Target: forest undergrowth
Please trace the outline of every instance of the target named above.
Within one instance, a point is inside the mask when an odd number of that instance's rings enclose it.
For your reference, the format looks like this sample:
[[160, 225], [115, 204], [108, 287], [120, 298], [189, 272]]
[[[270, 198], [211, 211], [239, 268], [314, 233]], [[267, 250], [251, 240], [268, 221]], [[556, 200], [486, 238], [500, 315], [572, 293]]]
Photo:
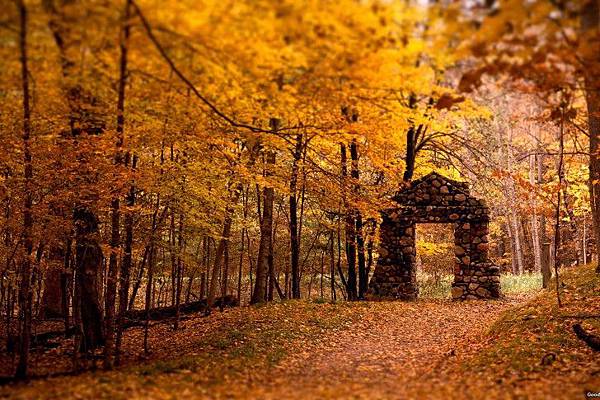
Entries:
[[[544, 291], [537, 296], [508, 294], [504, 300], [489, 302], [478, 301], [459, 303], [443, 300], [427, 299], [412, 303], [394, 302], [348, 302], [292, 301], [218, 311], [207, 317], [196, 315], [184, 320], [179, 330], [173, 331], [169, 324], [157, 324], [150, 329], [150, 354], [145, 356], [141, 347], [143, 329], [131, 328], [124, 337], [125, 365], [113, 371], [90, 371], [78, 376], [65, 376], [19, 384], [8, 384], [0, 388], [0, 397], [20, 399], [39, 398], [53, 399], [78, 398], [275, 398], [285, 393], [286, 397], [343, 398], [384, 398], [417, 397], [476, 398], [485, 391], [493, 398], [504, 398], [507, 393], [540, 399], [554, 390], [560, 399], [580, 393], [600, 384], [600, 365], [590, 349], [573, 334], [570, 324], [581, 321], [590, 331], [600, 331], [599, 320], [589, 317], [600, 314], [600, 280], [590, 266], [567, 271], [561, 284], [562, 308], [557, 308], [554, 291]], [[67, 342], [48, 353], [37, 353], [32, 361], [33, 371], [42, 374], [70, 361]], [[168, 333], [173, 340], [163, 340]], [[502, 389], [492, 389], [503, 382]]]

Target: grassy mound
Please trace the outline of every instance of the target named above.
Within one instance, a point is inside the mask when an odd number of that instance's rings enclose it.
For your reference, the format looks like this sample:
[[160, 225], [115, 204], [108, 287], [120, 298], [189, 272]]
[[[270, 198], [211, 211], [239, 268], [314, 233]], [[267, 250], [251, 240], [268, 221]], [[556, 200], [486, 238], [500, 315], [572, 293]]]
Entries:
[[544, 291], [526, 304], [507, 311], [492, 327], [481, 349], [471, 358], [465, 359], [453, 373], [467, 392], [474, 393], [485, 392], [487, 398], [585, 398], [586, 392], [600, 392], [600, 354], [592, 350], [573, 333], [572, 325], [579, 322], [588, 331], [600, 336], [600, 276], [594, 272], [595, 266], [589, 265], [563, 271], [559, 285], [562, 307], [557, 306], [556, 287]]

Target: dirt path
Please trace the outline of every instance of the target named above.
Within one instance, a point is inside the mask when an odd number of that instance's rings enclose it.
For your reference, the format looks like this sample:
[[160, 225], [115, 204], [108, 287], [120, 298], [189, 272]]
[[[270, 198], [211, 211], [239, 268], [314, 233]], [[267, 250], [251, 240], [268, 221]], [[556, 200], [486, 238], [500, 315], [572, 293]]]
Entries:
[[296, 398], [300, 399], [335, 398], [389, 398], [435, 397], [432, 377], [436, 376], [439, 368], [458, 358], [463, 359], [474, 353], [479, 345], [479, 339], [503, 311], [514, 305], [516, 300], [494, 302], [477, 302], [455, 303], [446, 302], [392, 303], [372, 303], [364, 319], [351, 329], [328, 334], [320, 341], [299, 354], [292, 355], [277, 367], [270, 382], [255, 382], [246, 393], [248, 398]]
[[[455, 303], [447, 301], [341, 303], [336, 305], [307, 303], [285, 303], [253, 308], [235, 309], [206, 318], [191, 319], [185, 322], [185, 328], [174, 333], [168, 325], [155, 326], [152, 331], [153, 361], [129, 359], [130, 365], [111, 372], [97, 371], [75, 376], [34, 381], [30, 384], [0, 387], [0, 398], [21, 399], [78, 399], [82, 398], [143, 399], [364, 399], [479, 398], [465, 395], [463, 388], [448, 371], [474, 354], [482, 344], [480, 339], [503, 311], [524, 300]], [[141, 330], [131, 330], [126, 338], [131, 348], [139, 347]], [[267, 355], [274, 356], [271, 364]]]

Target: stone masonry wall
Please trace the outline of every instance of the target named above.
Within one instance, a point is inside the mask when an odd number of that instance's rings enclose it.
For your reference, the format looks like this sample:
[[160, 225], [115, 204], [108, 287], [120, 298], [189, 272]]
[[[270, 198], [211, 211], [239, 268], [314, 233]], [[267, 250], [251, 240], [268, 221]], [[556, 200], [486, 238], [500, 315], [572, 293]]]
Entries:
[[452, 298], [458, 300], [500, 297], [499, 268], [488, 261], [488, 233], [489, 211], [483, 202], [471, 196], [465, 184], [453, 181], [436, 174], [431, 174], [416, 181], [408, 188], [398, 193], [393, 199], [398, 202], [399, 207], [382, 211], [382, 223], [380, 229], [380, 250], [376, 268], [369, 285], [368, 298], [390, 298], [404, 300], [415, 300], [418, 295], [416, 271], [415, 223], [450, 223], [454, 224], [455, 240], [454, 281], [452, 285]]

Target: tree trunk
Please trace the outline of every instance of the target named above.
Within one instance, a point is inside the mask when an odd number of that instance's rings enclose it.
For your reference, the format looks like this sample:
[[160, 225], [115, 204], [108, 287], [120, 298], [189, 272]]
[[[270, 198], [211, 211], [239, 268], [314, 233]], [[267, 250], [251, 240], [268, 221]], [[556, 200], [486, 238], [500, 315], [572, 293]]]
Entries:
[[76, 259], [75, 266], [77, 294], [74, 300], [77, 304], [77, 311], [78, 331], [81, 336], [78, 351], [83, 352], [92, 351], [104, 344], [104, 335], [102, 323], [102, 311], [100, 303], [101, 281], [100, 276], [103, 258], [102, 251], [98, 243], [99, 239], [98, 221], [93, 213], [86, 208], [80, 207], [75, 210], [74, 215], [76, 235]]
[[24, 171], [23, 175], [25, 182], [24, 186], [23, 233], [22, 237], [24, 252], [20, 266], [19, 305], [20, 323], [19, 328], [20, 332], [19, 359], [15, 375], [19, 379], [23, 379], [27, 376], [29, 364], [29, 354], [32, 318], [31, 261], [31, 255], [33, 248], [33, 240], [32, 236], [33, 220], [32, 205], [33, 207], [32, 185], [33, 171], [31, 149], [31, 121], [29, 87], [29, 77], [27, 47], [27, 10], [23, 0], [18, 0], [17, 5], [19, 13], [19, 42], [23, 98], [22, 104], [23, 108], [23, 129], [22, 136]]
[[552, 276], [551, 267], [550, 269], [552, 258], [552, 246], [550, 241], [547, 241], [542, 244], [542, 267], [543, 265], [542, 274], [542, 284], [543, 288], [549, 288], [550, 286]]
[[577, 244], [578, 232], [576, 217], [573, 211], [573, 203], [568, 190], [568, 183], [565, 179], [563, 191], [563, 198], [564, 210], [569, 218], [569, 222], [568, 225], [570, 237], [568, 238], [570, 245], [567, 252], [563, 247], [563, 253], [567, 253], [569, 265], [579, 265], [582, 261], [582, 256], [581, 247]]
[[184, 266], [183, 261], [181, 257], [183, 250], [184, 243], [183, 238], [183, 214], [181, 211], [179, 214], [178, 232], [177, 245], [177, 258], [176, 267], [177, 269], [175, 285], [176, 284], [175, 308], [176, 312], [173, 330], [179, 330], [180, 308], [182, 287], [184, 271]]
[[561, 116], [559, 144], [559, 157], [557, 169], [558, 177], [558, 183], [557, 198], [555, 214], [554, 248], [553, 253], [554, 257], [554, 271], [556, 287], [556, 291], [558, 307], [561, 307], [561, 302], [559, 280], [559, 272], [560, 262], [558, 256], [558, 252], [561, 247], [561, 236], [560, 232], [561, 224], [561, 200], [562, 186], [564, 178], [563, 162], [564, 154], [564, 127], [565, 107], [564, 103], [561, 107]]
[[298, 164], [301, 158], [302, 152], [302, 147], [303, 137], [301, 133], [296, 136], [296, 143], [290, 181], [290, 195], [289, 199], [290, 221], [290, 238], [291, 260], [291, 272], [292, 298], [296, 299], [300, 299], [299, 263], [300, 241], [298, 235], [297, 197]]
[[[243, 259], [245, 247], [245, 243], [246, 227], [242, 227], [240, 236], [241, 246], [239, 257], [238, 272], [237, 295], [238, 302], [241, 304], [242, 283], [243, 267]], [[248, 193], [247, 188], [244, 194], [242, 202], [243, 204], [243, 213], [244, 221], [247, 217], [248, 209]]]
[[[596, 259], [600, 260], [600, 140], [600, 77], [598, 73], [598, 67], [600, 63], [599, 56], [600, 52], [598, 40], [600, 25], [600, 1], [596, 0], [586, 1], [581, 14], [581, 25], [582, 37], [580, 41], [583, 45], [582, 52], [582, 58], [586, 64], [584, 70], [585, 92], [588, 113], [589, 147], [590, 158], [589, 163], [589, 186], [593, 225], [596, 242]], [[600, 262], [595, 270], [600, 274]]]
[[275, 225], [272, 229], [271, 238], [269, 243], [268, 252], [269, 250], [268, 257], [268, 272], [267, 283], [268, 281], [267, 290], [267, 301], [274, 301], [275, 280], [276, 282], [274, 263], [274, 251], [273, 246], [274, 244], [276, 231], [277, 227]]
[[[43, 318], [49, 319], [54, 318], [61, 318], [64, 314], [62, 302], [62, 277], [64, 273], [62, 262], [60, 266], [52, 263], [46, 271], [44, 281], [44, 290], [42, 299], [41, 316]], [[57, 260], [57, 257], [51, 257], [51, 261]], [[56, 249], [52, 248], [51, 251]]]
[[152, 306], [153, 288], [154, 283], [153, 279], [154, 275], [154, 258], [155, 256], [154, 241], [152, 240], [150, 247], [148, 259], [148, 277], [146, 285], [145, 302], [145, 311], [146, 317], [144, 327], [144, 335], [143, 346], [145, 355], [149, 355], [149, 351], [148, 340], [149, 332], [150, 310]]
[[236, 204], [239, 198], [240, 191], [236, 189], [232, 195], [227, 206], [225, 218], [223, 225], [222, 235], [216, 250], [212, 270], [210, 276], [210, 283], [208, 293], [208, 300], [209, 306], [212, 306], [218, 290], [220, 281], [219, 277], [222, 265], [226, 247], [230, 238], [233, 212], [233, 205]]
[[230, 262], [229, 249], [230, 249], [229, 242], [226, 242], [224, 253], [223, 271], [222, 275], [221, 296], [224, 297], [227, 295], [229, 288], [228, 281], [229, 283], [229, 266]]
[[[122, 340], [123, 322], [123, 314], [128, 310], [130, 281], [133, 262], [132, 251], [133, 253], [133, 228], [134, 220], [131, 208], [135, 203], [135, 186], [131, 185], [126, 201], [128, 208], [125, 218], [125, 239], [123, 260], [121, 264], [119, 287], [119, 297], [118, 320], [116, 338], [116, 364], [120, 365], [120, 349]], [[136, 157], [134, 156], [132, 162], [132, 169], [136, 169]], [[143, 273], [143, 262], [140, 267]]]
[[[539, 235], [539, 222], [537, 212], [537, 204], [535, 191], [533, 189], [530, 196], [530, 201], [532, 210], [531, 221], [530, 219], [532, 244], [534, 263], [534, 271], [539, 272], [542, 270], [541, 253], [541, 243]], [[530, 155], [530, 165], [529, 178], [532, 189], [536, 186], [536, 179], [535, 179], [537, 167], [535, 163], [536, 155]]]
[[176, 259], [177, 258], [175, 246], [175, 235], [176, 231], [175, 226], [175, 215], [176, 211], [174, 205], [171, 208], [170, 220], [169, 239], [169, 251], [171, 263], [171, 275], [170, 279], [171, 287], [171, 305], [175, 305], [176, 292], [177, 270], [178, 272]]
[[[216, 296], [219, 285], [219, 274], [223, 260], [225, 248], [230, 238], [234, 207], [238, 202], [243, 190], [243, 185], [239, 182], [231, 194], [228, 204], [226, 208], [222, 234], [220, 241], [215, 254], [212, 272], [210, 276], [210, 286], [208, 292], [208, 301], [209, 305], [211, 307]], [[252, 166], [254, 163], [257, 155], [258, 145], [254, 145], [249, 150], [249, 156], [248, 165]]]
[[329, 251], [330, 271], [331, 281], [330, 279], [331, 288], [330, 286], [331, 296], [331, 300], [336, 302], [336, 295], [335, 284], [336, 280], [335, 275], [336, 277], [335, 268], [335, 263], [334, 240], [334, 232], [335, 231], [331, 230], [329, 240]]
[[[260, 239], [254, 290], [252, 295], [251, 304], [263, 302], [267, 299], [267, 280], [269, 269], [269, 257], [272, 239], [273, 227], [273, 217], [274, 191], [273, 187], [264, 187], [263, 193], [262, 220], [260, 226]], [[266, 155], [266, 161], [268, 165], [275, 165], [275, 151], [269, 150]]]
[[[77, 320], [77, 333], [83, 336], [76, 339], [78, 351], [85, 352], [96, 348], [104, 343], [102, 310], [100, 302], [101, 286], [101, 271], [103, 256], [98, 235], [98, 219], [88, 204], [94, 202], [94, 194], [84, 193], [75, 201], [73, 216], [76, 234], [75, 255], [75, 296], [73, 304], [74, 315]], [[63, 80], [65, 84], [64, 90], [70, 110], [69, 121], [70, 134], [74, 138], [86, 139], [82, 134], [93, 135], [101, 134], [105, 127], [104, 115], [98, 111], [102, 106], [101, 100], [94, 95], [92, 90], [84, 87], [81, 80], [77, 78], [81, 72], [80, 61], [82, 41], [78, 36], [79, 30], [71, 28], [73, 21], [70, 17], [70, 2], [49, 0], [42, 3], [50, 15], [49, 26], [60, 54]], [[78, 164], [77, 175], [91, 182], [94, 178], [93, 167], [89, 165], [87, 154], [77, 153]]]
[[516, 273], [520, 275], [524, 273], [524, 269], [523, 251], [522, 247], [518, 216], [514, 207], [511, 211], [511, 221], [513, 237], [514, 245], [514, 252], [513, 257], [515, 257], [516, 265]]
[[[540, 217], [539, 230], [539, 237], [541, 257], [542, 287], [547, 288], [549, 287], [552, 275], [550, 267], [550, 243], [547, 236], [546, 225], [546, 217], [543, 213]], [[537, 181], [540, 185], [544, 183], [544, 155], [540, 154], [537, 158]]]
[[[368, 278], [366, 266], [363, 226], [361, 210], [355, 209], [356, 237], [358, 261], [358, 298], [363, 299], [367, 291], [368, 282]], [[355, 183], [355, 191], [358, 193], [360, 189], [359, 186], [359, 179], [358, 150], [356, 140], [353, 140], [350, 146], [351, 160], [351, 175]]]
[[410, 126], [407, 132], [406, 149], [406, 154], [405, 171], [403, 177], [404, 182], [411, 182], [414, 172], [416, 154], [415, 147], [416, 149], [415, 130], [414, 126]]
[[[132, 262], [133, 226], [133, 216], [131, 208], [135, 202], [135, 188], [132, 183], [130, 186], [126, 201], [128, 208], [125, 218], [125, 244], [123, 258], [120, 271], [119, 288], [119, 300], [118, 315], [115, 350], [116, 358], [116, 363], [120, 365], [120, 351], [122, 338], [123, 322], [123, 315], [127, 310]], [[130, 33], [130, 28], [131, 0], [125, 0], [122, 24], [120, 44], [119, 83], [118, 88], [117, 111], [117, 135], [119, 143], [119, 155], [121, 145], [124, 140], [124, 135], [125, 93], [127, 80], [128, 48]], [[126, 157], [126, 164], [128, 164], [131, 157], [131, 167], [133, 171], [136, 167], [136, 163], [137, 157], [128, 153]]]
[[[423, 125], [421, 125], [416, 129], [410, 120], [411, 125], [407, 131], [406, 148], [406, 153], [405, 170], [403, 176], [403, 180], [405, 183], [409, 183], [413, 177], [417, 153], [417, 146], [418, 138], [423, 129]], [[410, 109], [415, 109], [417, 105], [417, 100], [415, 94], [411, 93], [409, 97], [408, 105]]]
[[65, 242], [65, 251], [63, 263], [64, 263], [64, 270], [61, 276], [61, 300], [63, 312], [65, 334], [69, 330], [70, 326], [69, 313], [69, 302], [72, 285], [73, 277], [73, 271], [71, 259], [71, 255], [72, 241], [71, 237], [68, 237]]
[[128, 301], [127, 310], [133, 309], [135, 306], [135, 301], [143, 279], [144, 271], [146, 266], [148, 255], [149, 250], [149, 246], [146, 246], [142, 257], [141, 262], [138, 262], [138, 267], [133, 285], [131, 292], [131, 296], [129, 296]]
[[105, 330], [104, 368], [109, 369], [113, 367], [114, 337], [115, 306], [117, 285], [117, 259], [119, 255], [120, 241], [120, 202], [117, 196], [112, 200], [111, 207], [112, 211], [111, 218], [111, 242], [110, 240], [111, 251], [109, 259], [109, 269], [106, 283], [105, 306]]
[[585, 266], [588, 262], [587, 257], [587, 235], [586, 222], [586, 218], [585, 214], [584, 214], [582, 226], [582, 249], [583, 263]]
[[347, 290], [348, 300], [356, 300], [358, 296], [357, 290], [356, 261], [355, 228], [355, 223], [352, 211], [348, 205], [346, 194], [347, 163], [346, 146], [342, 143], [340, 149], [341, 150], [342, 188], [342, 192], [345, 216], [345, 248], [348, 267]]

